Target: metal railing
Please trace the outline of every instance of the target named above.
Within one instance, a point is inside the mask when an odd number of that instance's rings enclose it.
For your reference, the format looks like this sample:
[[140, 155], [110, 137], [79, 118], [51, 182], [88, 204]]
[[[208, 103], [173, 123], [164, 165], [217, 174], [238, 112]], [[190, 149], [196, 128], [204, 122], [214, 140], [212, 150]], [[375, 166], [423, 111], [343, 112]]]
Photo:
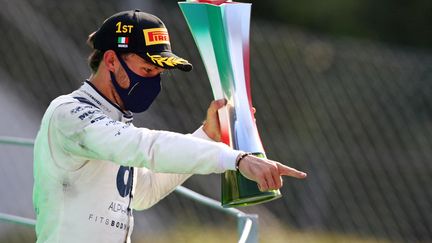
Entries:
[[33, 219], [30, 219], [18, 216], [2, 213], [0, 213], [0, 221], [22, 225], [27, 226], [34, 227], [36, 223], [37, 222]]
[[[231, 208], [223, 208], [219, 202], [215, 200], [202, 195], [189, 189], [182, 186], [178, 186], [175, 191], [175, 192], [179, 194], [195, 201], [201, 204], [235, 217], [236, 217], [237, 221], [237, 230], [239, 239], [238, 242], [241, 243], [258, 243], [258, 215], [254, 214], [247, 214], [237, 209]], [[35, 220], [8, 214], [0, 213], [0, 221], [22, 225], [27, 226], [34, 227], [36, 222]], [[34, 140], [30, 139], [12, 137], [0, 136], [0, 144], [7, 145], [11, 145], [27, 147], [34, 147]]]

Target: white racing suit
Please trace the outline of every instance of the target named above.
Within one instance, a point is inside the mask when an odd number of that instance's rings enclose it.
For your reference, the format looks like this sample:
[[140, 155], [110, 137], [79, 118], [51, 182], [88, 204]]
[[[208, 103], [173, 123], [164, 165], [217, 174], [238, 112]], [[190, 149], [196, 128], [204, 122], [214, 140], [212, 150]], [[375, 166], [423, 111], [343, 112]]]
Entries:
[[132, 113], [124, 113], [101, 94], [87, 81], [81, 88], [68, 95], [61, 96], [52, 101], [44, 116], [35, 142], [34, 155], [34, 183], [33, 200], [37, 217], [36, 232], [38, 242], [54, 242], [58, 243], [79, 242], [105, 243], [110, 242], [129, 242], [133, 226], [132, 209], [142, 210], [152, 206], [172, 191], [192, 174], [218, 173], [235, 169], [235, 159], [241, 151], [234, 151], [224, 144], [211, 141], [200, 128], [192, 136], [163, 131], [158, 131], [135, 127], [132, 123]]

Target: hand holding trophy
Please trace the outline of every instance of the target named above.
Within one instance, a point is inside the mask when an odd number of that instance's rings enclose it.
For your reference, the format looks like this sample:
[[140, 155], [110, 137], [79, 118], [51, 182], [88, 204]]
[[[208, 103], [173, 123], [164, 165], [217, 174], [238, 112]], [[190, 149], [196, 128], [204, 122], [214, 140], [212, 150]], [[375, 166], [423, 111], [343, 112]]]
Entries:
[[[219, 110], [219, 114], [221, 133], [221, 141], [236, 149], [251, 153], [238, 159], [238, 171], [226, 171], [222, 177], [222, 206], [226, 207], [245, 206], [269, 201], [281, 197], [280, 191], [276, 189], [282, 185], [281, 175], [293, 176], [299, 178], [304, 178], [306, 174], [271, 160], [267, 160], [255, 122], [252, 106], [250, 86], [249, 65], [249, 37], [251, 4], [219, 0], [199, 0], [179, 3], [204, 63], [211, 85], [215, 100], [225, 99], [227, 103], [225, 107]], [[264, 168], [265, 171], [256, 172]]]

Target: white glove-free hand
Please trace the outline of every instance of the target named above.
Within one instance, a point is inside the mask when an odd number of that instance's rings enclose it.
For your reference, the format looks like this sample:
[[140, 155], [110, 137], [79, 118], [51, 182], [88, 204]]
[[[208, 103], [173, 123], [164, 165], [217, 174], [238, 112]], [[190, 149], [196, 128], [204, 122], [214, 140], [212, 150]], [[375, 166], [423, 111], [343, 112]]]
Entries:
[[306, 178], [307, 174], [306, 173], [284, 165], [278, 162], [267, 159], [260, 158], [252, 155], [248, 155], [239, 160], [238, 168], [241, 174], [247, 178], [256, 182], [257, 182], [258, 186], [261, 191], [274, 190], [281, 188], [283, 184], [282, 176], [288, 176], [300, 179]]

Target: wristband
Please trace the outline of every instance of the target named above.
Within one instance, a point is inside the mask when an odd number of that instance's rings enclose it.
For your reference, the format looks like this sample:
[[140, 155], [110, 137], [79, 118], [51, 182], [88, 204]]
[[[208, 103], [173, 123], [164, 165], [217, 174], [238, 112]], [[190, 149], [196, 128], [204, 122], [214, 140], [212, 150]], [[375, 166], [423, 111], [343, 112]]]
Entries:
[[244, 153], [240, 155], [239, 155], [237, 159], [236, 158], [235, 167], [238, 172], [239, 168], [239, 167], [241, 160], [247, 156], [251, 155], [253, 153]]

